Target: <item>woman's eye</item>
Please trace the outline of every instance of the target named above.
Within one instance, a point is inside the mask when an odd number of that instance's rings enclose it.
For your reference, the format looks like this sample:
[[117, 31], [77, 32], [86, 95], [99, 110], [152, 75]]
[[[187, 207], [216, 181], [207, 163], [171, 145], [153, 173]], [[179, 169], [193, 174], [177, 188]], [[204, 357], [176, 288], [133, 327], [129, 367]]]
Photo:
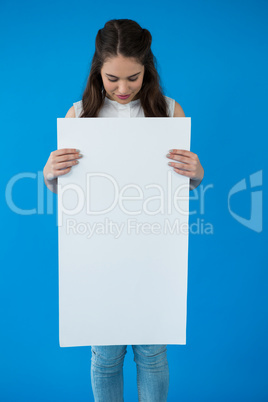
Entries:
[[[129, 79], [129, 81], [133, 81], [132, 82], [137, 80], [138, 78], [138, 77], [134, 79]], [[107, 79], [111, 82], [115, 82], [118, 80], [115, 80]]]

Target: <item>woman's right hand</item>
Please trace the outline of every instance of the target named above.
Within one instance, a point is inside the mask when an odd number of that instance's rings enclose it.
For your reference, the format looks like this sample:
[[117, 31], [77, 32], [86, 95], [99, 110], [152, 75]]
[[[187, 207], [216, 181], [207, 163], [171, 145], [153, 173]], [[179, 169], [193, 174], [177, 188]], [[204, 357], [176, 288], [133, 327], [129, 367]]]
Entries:
[[80, 161], [76, 160], [83, 156], [79, 153], [81, 151], [71, 148], [64, 148], [58, 150], [52, 151], [43, 170], [45, 180], [50, 181], [55, 179], [59, 176], [67, 174], [71, 170], [72, 166], [76, 165]]

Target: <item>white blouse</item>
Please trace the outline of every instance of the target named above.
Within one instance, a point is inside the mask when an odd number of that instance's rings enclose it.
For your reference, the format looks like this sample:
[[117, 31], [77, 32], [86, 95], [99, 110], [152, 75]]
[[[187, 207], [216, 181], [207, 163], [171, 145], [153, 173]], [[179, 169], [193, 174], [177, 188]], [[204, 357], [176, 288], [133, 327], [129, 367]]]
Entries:
[[[140, 103], [140, 99], [134, 100], [126, 104], [121, 104], [114, 100], [112, 100], [107, 97], [105, 97], [104, 103], [99, 113], [98, 117], [145, 117], [143, 109]], [[168, 111], [169, 117], [173, 117], [174, 113], [175, 104], [175, 100], [166, 96], [165, 97], [168, 107]], [[82, 110], [82, 100], [79, 101], [74, 103], [73, 104], [75, 111], [75, 117], [80, 117]]]

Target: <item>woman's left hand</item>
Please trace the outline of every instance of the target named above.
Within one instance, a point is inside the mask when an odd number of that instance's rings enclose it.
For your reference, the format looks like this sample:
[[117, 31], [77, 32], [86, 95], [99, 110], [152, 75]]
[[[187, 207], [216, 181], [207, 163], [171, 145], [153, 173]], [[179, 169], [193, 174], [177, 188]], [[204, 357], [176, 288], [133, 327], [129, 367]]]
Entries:
[[175, 172], [188, 177], [192, 180], [196, 181], [201, 182], [204, 176], [204, 170], [198, 158], [197, 154], [187, 150], [177, 149], [169, 150], [169, 154], [165, 155], [169, 158], [175, 161], [179, 161], [180, 163], [171, 162], [167, 163], [174, 168]]

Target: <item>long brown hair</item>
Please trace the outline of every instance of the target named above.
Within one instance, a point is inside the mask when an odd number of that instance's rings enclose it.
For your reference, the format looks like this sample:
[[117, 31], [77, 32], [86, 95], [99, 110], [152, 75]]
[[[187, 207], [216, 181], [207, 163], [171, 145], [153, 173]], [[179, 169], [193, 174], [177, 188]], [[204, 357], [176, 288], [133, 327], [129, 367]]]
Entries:
[[142, 29], [138, 23], [129, 19], [114, 19], [105, 23], [105, 27], [98, 31], [95, 41], [95, 52], [92, 59], [90, 72], [85, 90], [82, 99], [83, 111], [80, 117], [97, 117], [106, 96], [100, 72], [103, 65], [106, 59], [119, 56], [133, 58], [139, 63], [144, 66], [144, 74], [142, 87], [138, 93], [141, 105], [144, 111], [145, 117], [168, 117], [168, 108], [160, 83], [160, 79], [156, 67], [156, 59], [151, 50], [152, 37], [150, 33], [147, 29]]

